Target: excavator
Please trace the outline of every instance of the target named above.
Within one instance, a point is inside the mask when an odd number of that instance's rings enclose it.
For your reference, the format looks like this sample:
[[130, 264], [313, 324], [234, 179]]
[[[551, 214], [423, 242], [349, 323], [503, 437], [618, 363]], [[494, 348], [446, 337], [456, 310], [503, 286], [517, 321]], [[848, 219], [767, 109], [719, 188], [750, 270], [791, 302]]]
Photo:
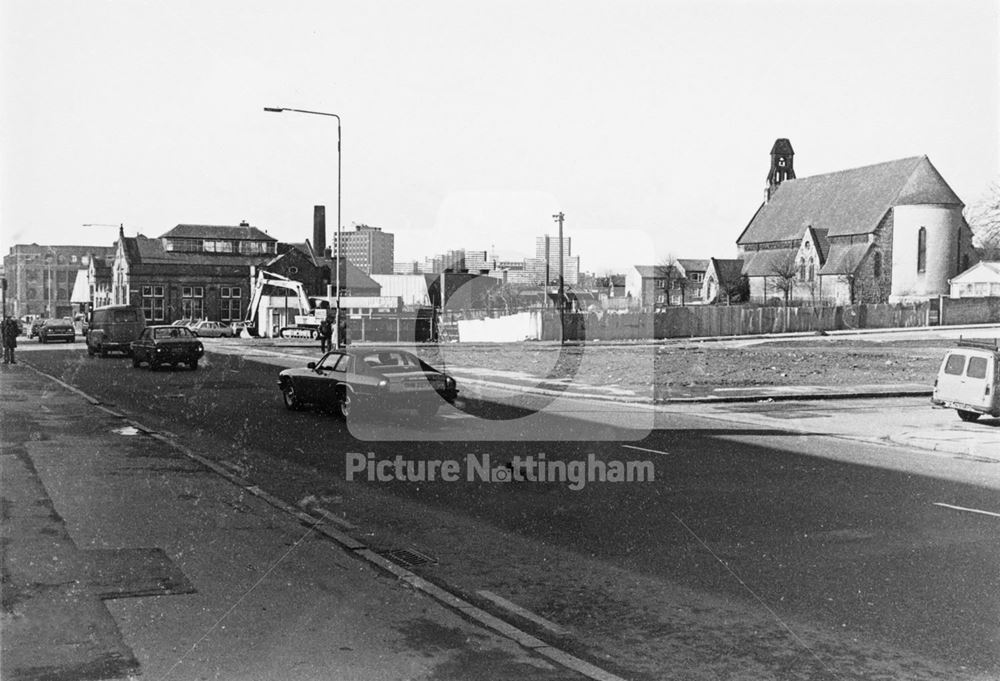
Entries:
[[265, 287], [269, 286], [284, 289], [292, 292], [287, 296], [290, 305], [294, 299], [294, 305], [298, 312], [294, 317], [294, 324], [286, 325], [276, 329], [260, 328], [261, 336], [275, 336], [286, 338], [315, 338], [319, 325], [326, 314], [326, 310], [319, 310], [319, 317], [313, 307], [301, 283], [279, 274], [258, 270], [256, 275], [252, 294], [245, 321], [245, 325], [240, 335], [249, 335], [249, 329], [259, 328], [262, 322], [266, 325], [266, 320], [259, 320], [260, 305], [264, 294]]

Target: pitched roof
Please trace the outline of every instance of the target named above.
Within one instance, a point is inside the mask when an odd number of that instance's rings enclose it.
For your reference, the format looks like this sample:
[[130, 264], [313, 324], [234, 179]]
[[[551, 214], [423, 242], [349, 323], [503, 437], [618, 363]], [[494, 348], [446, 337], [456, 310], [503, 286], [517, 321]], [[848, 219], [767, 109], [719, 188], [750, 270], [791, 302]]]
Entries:
[[1000, 261], [981, 261], [950, 280], [950, 283], [995, 282], [1000, 280]]
[[248, 225], [230, 226], [186, 224], [179, 224], [161, 236], [161, 238], [199, 238], [244, 240], [276, 242], [277, 240], [259, 229]]
[[787, 267], [789, 263], [793, 262], [798, 251], [798, 247], [793, 248], [768, 249], [750, 252], [745, 255], [741, 274], [748, 276], [762, 276], [771, 277], [776, 275]]
[[860, 243], [844, 244], [834, 243], [827, 259], [820, 269], [820, 274], [826, 275], [833, 274], [850, 274], [855, 272], [867, 256], [873, 244], [867, 243]]
[[737, 283], [741, 277], [744, 263], [744, 259], [723, 259], [711, 258], [711, 262], [714, 267], [720, 283]]
[[260, 255], [255, 256], [226, 254], [225, 255], [166, 251], [160, 238], [151, 239], [140, 234], [135, 237], [124, 237], [124, 247], [128, 261], [133, 264], [213, 265], [240, 266], [259, 265], [262, 259]]
[[[343, 288], [352, 289], [377, 289], [381, 290], [381, 285], [373, 279], [362, 270], [345, 258], [339, 258], [343, 264], [341, 271], [343, 278], [341, 284]], [[332, 277], [336, 278], [336, 262], [338, 258], [334, 257], [329, 258], [323, 257], [315, 257], [317, 265], [330, 267]]]
[[677, 259], [677, 263], [682, 267], [685, 272], [706, 272], [710, 261], [701, 259]]
[[925, 156], [919, 156], [826, 174], [785, 181], [759, 210], [737, 241], [741, 244], [799, 240], [807, 227], [827, 231], [829, 237], [870, 233], [874, 231], [887, 211], [893, 206], [927, 204], [964, 205]]
[[820, 263], [823, 263], [829, 257], [830, 249], [830, 241], [828, 237], [828, 230], [810, 227], [809, 229], [812, 235], [812, 240], [816, 248]]

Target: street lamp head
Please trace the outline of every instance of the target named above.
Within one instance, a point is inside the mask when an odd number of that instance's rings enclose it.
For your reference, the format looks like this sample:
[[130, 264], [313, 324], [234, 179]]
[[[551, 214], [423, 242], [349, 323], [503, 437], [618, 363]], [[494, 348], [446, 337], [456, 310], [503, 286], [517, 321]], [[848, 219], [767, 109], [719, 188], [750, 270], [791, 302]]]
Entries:
[[267, 112], [271, 112], [280, 113], [285, 111], [285, 109], [283, 108], [268, 107], [264, 107], [264, 111]]

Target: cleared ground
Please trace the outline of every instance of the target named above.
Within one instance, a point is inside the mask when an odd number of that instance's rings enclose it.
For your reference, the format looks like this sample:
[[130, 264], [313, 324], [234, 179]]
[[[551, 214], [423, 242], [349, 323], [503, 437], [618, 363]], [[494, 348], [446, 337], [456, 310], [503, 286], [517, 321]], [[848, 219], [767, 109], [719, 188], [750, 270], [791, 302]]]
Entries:
[[704, 389], [764, 386], [798, 386], [817, 385], [836, 386], [909, 383], [932, 385], [945, 351], [955, 343], [951, 340], [877, 341], [818, 336], [814, 339], [790, 341], [734, 341], [655, 345], [597, 345], [564, 347], [560, 358], [560, 346], [551, 344], [455, 345], [418, 350], [429, 359], [467, 368], [520, 373], [542, 378], [557, 379], [570, 378], [589, 385], [614, 385], [641, 393], [653, 389], [656, 397]]

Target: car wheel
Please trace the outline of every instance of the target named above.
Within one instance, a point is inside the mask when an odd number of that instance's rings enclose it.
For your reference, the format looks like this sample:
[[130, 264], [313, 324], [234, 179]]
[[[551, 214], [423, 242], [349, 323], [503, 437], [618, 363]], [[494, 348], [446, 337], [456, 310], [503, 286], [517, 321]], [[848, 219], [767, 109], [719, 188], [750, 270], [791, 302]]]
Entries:
[[41, 335], [39, 335], [39, 341], [42, 345], [43, 344], [47, 343], [47, 339], [45, 336]]
[[87, 352], [89, 356], [93, 357], [95, 354], [94, 348], [88, 344], [87, 347]]
[[193, 359], [188, 363], [192, 371], [193, 370], [197, 370], [198, 368], [198, 361], [197, 359]]
[[140, 359], [137, 355], [133, 354], [132, 361], [132, 366], [135, 368], [139, 368], [141, 363]]
[[301, 410], [303, 406], [292, 386], [290, 385], [282, 389], [282, 395], [286, 408], [293, 411]]
[[98, 347], [98, 353], [101, 358], [105, 358], [108, 356], [108, 352], [102, 345]]
[[977, 420], [981, 415], [977, 412], [970, 411], [964, 410], [957, 410], [958, 415], [962, 421], [967, 422], [972, 422]]
[[352, 389], [345, 389], [342, 394], [337, 406], [338, 413], [342, 418], [347, 419], [358, 412], [357, 397]]

